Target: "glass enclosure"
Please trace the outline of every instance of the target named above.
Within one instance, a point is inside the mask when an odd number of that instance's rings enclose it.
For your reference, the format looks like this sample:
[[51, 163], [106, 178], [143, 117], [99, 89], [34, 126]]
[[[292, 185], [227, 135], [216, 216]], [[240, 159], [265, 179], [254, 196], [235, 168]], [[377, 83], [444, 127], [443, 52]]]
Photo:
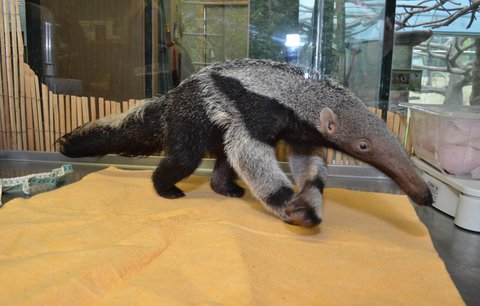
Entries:
[[479, 1], [357, 0], [117, 0], [4, 0], [0, 33], [1, 76], [0, 131], [0, 149], [56, 151], [55, 139], [82, 124], [115, 113], [125, 111], [147, 98], [167, 92], [193, 73], [214, 62], [247, 57], [289, 62], [302, 68], [307, 78], [330, 78], [347, 87], [384, 119], [403, 143], [407, 144], [405, 108], [398, 107], [399, 103], [480, 105], [480, 21], [477, 17], [480, 5]]
[[294, 63], [305, 69], [306, 73], [317, 76], [330, 76], [353, 90], [368, 104], [376, 105], [379, 99], [380, 73], [384, 51], [383, 37], [385, 13], [384, 1], [280, 0], [229, 0], [225, 1], [167, 0], [25, 0], [27, 62], [42, 80], [54, 93], [103, 98], [118, 101], [143, 98], [162, 93], [176, 86], [179, 82], [206, 65], [223, 60], [239, 58], [265, 58]]
[[[236, 58], [265, 58], [297, 64], [313, 75], [329, 76], [351, 89], [368, 105], [379, 106], [380, 99], [390, 103], [390, 109], [394, 111], [399, 102], [411, 102], [463, 105], [480, 103], [478, 84], [478, 64], [480, 23], [473, 14], [479, 6], [466, 0], [455, 2], [418, 1], [414, 0], [397, 1], [396, 11], [389, 12], [386, 1], [378, 0], [349, 1], [341, 0], [222, 0], [26, 0], [21, 13], [24, 17], [25, 29], [27, 62], [54, 93], [101, 97], [117, 101], [143, 98], [166, 92], [194, 72], [211, 63]], [[393, 45], [393, 60], [387, 57]], [[382, 90], [387, 91], [386, 98], [381, 96]]]

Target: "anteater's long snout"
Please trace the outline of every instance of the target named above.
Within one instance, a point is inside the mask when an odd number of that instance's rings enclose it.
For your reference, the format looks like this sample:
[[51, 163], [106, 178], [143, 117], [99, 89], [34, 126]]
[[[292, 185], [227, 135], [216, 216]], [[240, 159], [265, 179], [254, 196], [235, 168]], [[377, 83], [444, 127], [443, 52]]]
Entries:
[[413, 192], [415, 193], [409, 195], [410, 197], [416, 204], [425, 206], [429, 206], [433, 204], [433, 197], [431, 191], [428, 186], [428, 185], [423, 182], [423, 187], [421, 191], [419, 192]]
[[415, 169], [406, 154], [401, 154], [400, 157], [397, 153], [394, 158], [389, 158], [374, 165], [394, 180], [398, 185], [410, 198], [414, 202], [419, 205], [429, 206], [433, 204], [433, 197], [430, 189], [424, 180], [420, 176]]

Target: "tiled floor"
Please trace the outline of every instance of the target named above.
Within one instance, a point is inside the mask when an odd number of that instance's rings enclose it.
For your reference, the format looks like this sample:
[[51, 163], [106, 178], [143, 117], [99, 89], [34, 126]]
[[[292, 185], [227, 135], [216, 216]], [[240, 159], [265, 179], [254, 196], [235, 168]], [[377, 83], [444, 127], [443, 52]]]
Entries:
[[[467, 305], [480, 305], [480, 234], [463, 230], [455, 226], [452, 218], [433, 208], [416, 206], [415, 208], [422, 222], [427, 226], [436, 249], [443, 260], [453, 280]], [[399, 193], [398, 189], [391, 181], [383, 179], [357, 179], [338, 176], [330, 178], [328, 186], [363, 190]], [[10, 177], [48, 171], [60, 165], [60, 163], [44, 162], [2, 160], [0, 157], [0, 178]], [[65, 183], [70, 183], [80, 179], [85, 175], [103, 168], [97, 166], [75, 165], [75, 172]], [[4, 195], [2, 199], [4, 203], [11, 199], [13, 195]]]

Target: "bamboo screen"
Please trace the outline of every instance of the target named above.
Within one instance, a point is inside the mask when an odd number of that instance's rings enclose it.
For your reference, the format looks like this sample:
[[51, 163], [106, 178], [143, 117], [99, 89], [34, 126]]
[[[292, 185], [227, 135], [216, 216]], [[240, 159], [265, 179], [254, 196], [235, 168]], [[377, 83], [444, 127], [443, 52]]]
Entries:
[[[0, 15], [0, 47], [1, 59], [0, 106], [0, 150], [51, 151], [58, 151], [55, 140], [62, 135], [85, 123], [114, 113], [123, 112], [136, 105], [140, 104], [143, 100], [113, 101], [107, 100], [101, 97], [87, 97], [57, 94], [52, 92], [48, 87], [40, 82], [38, 77], [34, 72], [24, 61], [24, 46], [18, 4], [18, 0], [1, 0]], [[411, 145], [406, 133], [407, 123], [406, 117], [388, 112], [387, 124], [401, 142], [406, 144], [407, 151], [410, 151]], [[329, 149], [322, 152], [328, 164], [360, 164], [357, 160], [338, 152]], [[279, 161], [286, 161], [290, 149], [282, 143], [279, 143], [277, 153]], [[380, 109], [370, 109], [380, 116]]]

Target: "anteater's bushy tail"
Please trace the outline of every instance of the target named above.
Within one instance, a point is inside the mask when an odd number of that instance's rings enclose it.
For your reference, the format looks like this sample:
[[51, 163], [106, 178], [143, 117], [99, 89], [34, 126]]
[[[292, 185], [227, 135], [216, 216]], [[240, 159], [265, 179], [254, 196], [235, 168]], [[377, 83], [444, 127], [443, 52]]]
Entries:
[[164, 131], [163, 108], [162, 101], [150, 100], [144, 104], [136, 107], [124, 113], [116, 114], [88, 123], [59, 138], [57, 142], [60, 146], [60, 152], [65, 155], [71, 157], [101, 156], [109, 154], [117, 154], [125, 156], [147, 156], [162, 150], [162, 144], [164, 137]]

